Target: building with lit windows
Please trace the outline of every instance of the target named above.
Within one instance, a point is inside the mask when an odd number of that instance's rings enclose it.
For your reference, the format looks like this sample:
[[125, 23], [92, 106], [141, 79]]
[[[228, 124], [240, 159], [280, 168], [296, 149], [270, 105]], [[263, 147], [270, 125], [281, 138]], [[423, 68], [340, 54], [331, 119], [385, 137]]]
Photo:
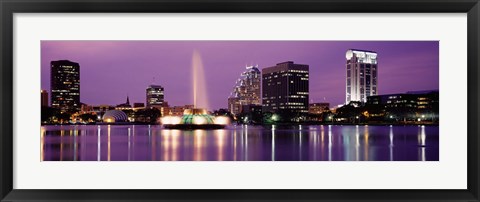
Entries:
[[378, 95], [378, 75], [377, 56], [377, 52], [351, 49], [346, 52], [346, 61], [347, 59], [346, 68], [346, 104], [352, 101], [359, 101], [365, 103], [368, 96]]
[[[299, 117], [308, 113], [309, 103], [309, 66], [304, 64], [296, 64], [291, 61], [286, 61], [288, 62], [279, 63], [275, 66], [262, 69], [262, 108], [263, 112], [268, 112], [284, 114], [290, 117]], [[285, 121], [291, 121], [290, 119]]]
[[310, 103], [309, 106], [309, 113], [312, 114], [322, 114], [324, 112], [329, 111], [330, 104], [328, 103]]
[[51, 61], [51, 107], [59, 109], [63, 112], [67, 111], [74, 112], [79, 111], [81, 107], [80, 100], [80, 64], [66, 60], [60, 60], [58, 61]]
[[382, 95], [370, 96], [367, 99], [367, 106], [374, 111], [378, 111], [386, 116], [391, 119], [407, 121], [412, 120], [416, 121], [421, 120], [434, 121], [438, 121], [439, 113], [439, 92], [436, 90], [431, 90], [427, 91], [411, 91], [404, 93]]
[[437, 90], [431, 90], [427, 91], [410, 91], [406, 93], [409, 94], [415, 95], [416, 99], [416, 102], [417, 110], [422, 111], [424, 111], [429, 112], [427, 111], [438, 112], [439, 110], [439, 91]]
[[239, 93], [232, 93], [228, 98], [228, 111], [231, 113], [235, 115], [240, 114], [242, 110], [242, 105], [240, 103], [240, 98], [238, 94]]
[[241, 74], [239, 79], [237, 79], [236, 83], [228, 99], [228, 107], [229, 111], [233, 114], [240, 114], [242, 111], [242, 106], [249, 105], [261, 105], [260, 93], [261, 79], [261, 73], [257, 66], [247, 66], [245, 71]]
[[185, 110], [188, 109], [194, 109], [194, 105], [186, 105], [182, 106], [175, 106], [169, 107], [169, 115], [176, 116], [182, 116]]
[[146, 89], [146, 105], [148, 108], [153, 107], [155, 107], [159, 109], [163, 106], [164, 100], [164, 89], [162, 86], [158, 85], [149, 85]]

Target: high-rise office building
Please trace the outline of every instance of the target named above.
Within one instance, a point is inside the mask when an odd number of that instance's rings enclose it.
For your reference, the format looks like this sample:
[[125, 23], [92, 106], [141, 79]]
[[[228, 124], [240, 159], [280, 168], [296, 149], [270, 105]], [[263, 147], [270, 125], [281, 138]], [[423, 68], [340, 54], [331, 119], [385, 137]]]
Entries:
[[41, 107], [47, 107], [49, 106], [48, 99], [48, 91], [46, 90], [41, 90]]
[[164, 89], [162, 86], [158, 85], [149, 85], [146, 89], [146, 106], [149, 107], [155, 107], [159, 109], [163, 106], [164, 100]]
[[302, 64], [295, 64], [291, 61], [280, 63], [275, 66], [262, 69], [262, 108], [263, 112], [271, 112], [276, 113], [276, 112], [288, 114], [296, 116], [308, 113], [309, 103], [309, 66]]
[[81, 107], [80, 100], [80, 64], [66, 60], [60, 60], [58, 61], [51, 61], [51, 105], [53, 108], [57, 108], [63, 111], [79, 111]]
[[366, 102], [368, 96], [378, 95], [378, 75], [377, 56], [377, 52], [351, 49], [346, 52], [346, 61], [347, 59], [346, 68], [346, 104], [352, 101], [357, 101]]
[[260, 96], [261, 74], [257, 66], [247, 66], [245, 71], [241, 74], [239, 79], [237, 79], [236, 83], [233, 89], [231, 94], [228, 99], [228, 107], [229, 111], [233, 114], [238, 114], [242, 112], [242, 106], [247, 105], [260, 105], [261, 101]]

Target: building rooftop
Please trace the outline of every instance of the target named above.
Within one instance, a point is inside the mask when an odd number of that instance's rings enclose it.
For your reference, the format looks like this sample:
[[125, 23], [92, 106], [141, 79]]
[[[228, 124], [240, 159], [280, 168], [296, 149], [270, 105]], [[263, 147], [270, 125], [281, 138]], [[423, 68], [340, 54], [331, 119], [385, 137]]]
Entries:
[[355, 52], [365, 52], [372, 53], [376, 53], [378, 52], [368, 50], [356, 49], [348, 49]]
[[51, 63], [70, 63], [74, 64], [79, 65], [79, 63], [70, 61], [71, 60], [57, 60], [55, 61], [51, 61]]
[[287, 62], [278, 63], [274, 66], [268, 67], [262, 69], [262, 74], [264, 74], [276, 72], [284, 70], [300, 70], [309, 71], [309, 65], [303, 64], [297, 64], [292, 61], [285, 61]]
[[147, 87], [148, 88], [164, 88], [160, 85], [154, 84], [152, 84]]
[[426, 94], [435, 93], [439, 93], [439, 90], [423, 90], [419, 91], [409, 91], [405, 93], [407, 94]]

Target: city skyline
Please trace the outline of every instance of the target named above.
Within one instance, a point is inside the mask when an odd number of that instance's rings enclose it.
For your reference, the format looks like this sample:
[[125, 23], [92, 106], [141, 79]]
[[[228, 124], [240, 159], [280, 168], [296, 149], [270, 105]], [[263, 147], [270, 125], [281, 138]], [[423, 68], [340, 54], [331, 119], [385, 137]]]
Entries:
[[378, 94], [385, 94], [419, 90], [438, 90], [438, 55], [438, 41], [376, 41], [372, 42], [332, 41], [42, 41], [42, 54], [41, 83], [42, 89], [50, 90], [50, 62], [56, 60], [69, 60], [80, 63], [81, 68], [81, 102], [94, 105], [103, 104], [117, 105], [123, 102], [128, 94], [132, 102], [143, 102], [145, 98], [145, 88], [153, 83], [165, 87], [165, 101], [172, 105], [184, 105], [193, 103], [190, 77], [193, 50], [197, 50], [201, 55], [205, 72], [211, 109], [227, 108], [226, 101], [239, 74], [249, 65], [258, 65], [260, 70], [287, 61], [310, 65], [310, 102], [330, 102], [332, 107], [345, 102], [345, 52], [349, 49], [362, 49], [376, 51], [379, 56], [379, 84]]

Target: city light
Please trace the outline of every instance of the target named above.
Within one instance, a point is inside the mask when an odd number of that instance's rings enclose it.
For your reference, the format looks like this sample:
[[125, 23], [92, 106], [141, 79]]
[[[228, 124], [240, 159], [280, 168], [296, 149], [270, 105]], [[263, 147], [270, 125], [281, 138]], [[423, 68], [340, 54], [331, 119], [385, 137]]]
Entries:
[[222, 125], [226, 125], [230, 124], [230, 118], [225, 116], [218, 116], [214, 118], [214, 123], [217, 124]]
[[201, 125], [206, 124], [207, 124], [207, 119], [205, 117], [199, 116], [194, 116], [192, 122], [193, 120], [193, 124]]
[[181, 117], [175, 116], [165, 116], [160, 119], [161, 124], [180, 124], [181, 122]]

